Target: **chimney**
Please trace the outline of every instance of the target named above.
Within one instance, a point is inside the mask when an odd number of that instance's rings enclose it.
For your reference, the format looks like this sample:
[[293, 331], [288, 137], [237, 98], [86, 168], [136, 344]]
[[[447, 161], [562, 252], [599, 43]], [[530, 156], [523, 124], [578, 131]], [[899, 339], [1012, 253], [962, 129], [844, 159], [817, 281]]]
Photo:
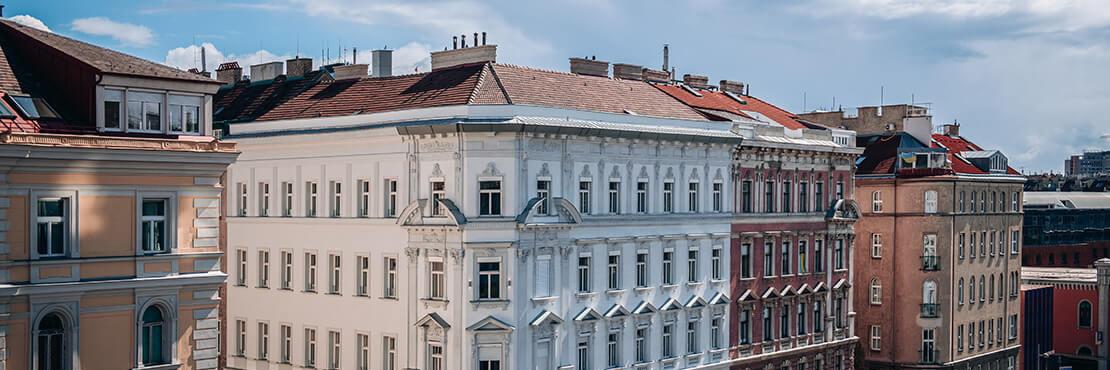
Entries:
[[648, 68], [643, 68], [641, 73], [643, 80], [653, 82], [666, 83], [670, 83], [670, 76], [668, 72], [659, 70], [655, 70]]
[[959, 124], [954, 122], [953, 124], [947, 124], [943, 125], [944, 135], [948, 136], [953, 137], [959, 136], [959, 128], [960, 128]]
[[597, 61], [596, 59], [574, 58], [570, 58], [570, 72], [575, 74], [597, 76], [604, 77], [608, 77], [609, 63], [604, 61]]
[[483, 46], [467, 47], [450, 50], [431, 52], [431, 63], [432, 71], [436, 71], [457, 66], [480, 64], [488, 62], [496, 62], [496, 45], [481, 45]]
[[719, 87], [720, 91], [729, 92], [734, 94], [743, 95], [744, 93], [744, 84], [740, 82], [733, 81], [727, 80], [720, 80]]
[[269, 62], [250, 66], [250, 77], [252, 81], [263, 81], [272, 79], [282, 74], [283, 63], [276, 61], [274, 62]]
[[242, 69], [237, 62], [232, 61], [220, 64], [216, 70], [217, 78], [218, 81], [224, 84], [233, 84], [242, 79]]
[[689, 87], [700, 88], [704, 89], [708, 87], [708, 77], [706, 76], [688, 74], [683, 75], [683, 83]]
[[206, 72], [206, 56], [205, 49], [202, 45], [201, 50], [201, 72]]
[[301, 76], [306, 74], [312, 70], [312, 58], [294, 58], [286, 61], [286, 75], [289, 77]]
[[357, 79], [367, 77], [369, 65], [365, 64], [352, 64], [348, 65], [337, 66], [333, 67], [333, 78], [338, 81], [338, 80]]
[[666, 72], [669, 68], [669, 44], [664, 44], [663, 53], [663, 61], [662, 70]]
[[373, 50], [371, 56], [372, 60], [371, 75], [373, 77], [387, 77], [391, 76], [392, 66], [392, 50]]
[[625, 64], [621, 63], [615, 63], [613, 66], [613, 77], [616, 78], [630, 80], [643, 80], [643, 67], [638, 65]]

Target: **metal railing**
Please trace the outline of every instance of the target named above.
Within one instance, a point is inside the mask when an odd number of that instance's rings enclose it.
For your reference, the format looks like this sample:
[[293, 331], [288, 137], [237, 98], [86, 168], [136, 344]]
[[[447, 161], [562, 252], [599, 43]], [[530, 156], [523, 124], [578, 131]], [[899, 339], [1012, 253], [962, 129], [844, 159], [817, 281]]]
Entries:
[[931, 255], [927, 255], [925, 256], [921, 256], [921, 269], [927, 271], [939, 271], [939, 264], [940, 260], [939, 256]]
[[926, 318], [934, 318], [939, 317], [939, 304], [931, 303], [925, 303], [921, 305], [921, 317]]

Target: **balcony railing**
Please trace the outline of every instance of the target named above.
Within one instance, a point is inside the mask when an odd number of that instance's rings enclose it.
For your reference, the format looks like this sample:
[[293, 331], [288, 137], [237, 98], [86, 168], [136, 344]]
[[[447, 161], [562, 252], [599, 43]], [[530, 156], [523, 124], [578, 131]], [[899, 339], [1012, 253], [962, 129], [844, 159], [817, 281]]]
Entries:
[[921, 362], [923, 364], [939, 364], [939, 350], [931, 349], [933, 350], [919, 350]]
[[925, 256], [921, 256], [922, 265], [921, 269], [927, 271], [935, 271], [939, 270], [939, 256], [929, 255]]
[[921, 317], [926, 318], [935, 318], [939, 317], [939, 304], [931, 303], [925, 303], [921, 305]]

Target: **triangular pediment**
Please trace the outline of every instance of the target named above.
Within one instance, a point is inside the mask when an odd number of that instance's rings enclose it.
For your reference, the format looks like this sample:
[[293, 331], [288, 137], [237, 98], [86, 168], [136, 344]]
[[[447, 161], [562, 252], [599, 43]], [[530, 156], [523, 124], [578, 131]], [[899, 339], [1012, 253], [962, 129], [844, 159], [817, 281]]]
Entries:
[[575, 316], [574, 321], [580, 321], [578, 322], [587, 321], [592, 321], [599, 320], [603, 318], [599, 313], [591, 308], [584, 308], [580, 313]]
[[651, 303], [647, 301], [642, 301], [631, 313], [636, 315], [645, 314], [649, 314], [658, 312], [658, 309], [651, 304]]
[[559, 316], [552, 312], [545, 309], [530, 322], [530, 326], [539, 326], [547, 324], [554, 325], [558, 325], [563, 323], [563, 320]]
[[730, 301], [728, 297], [724, 293], [718, 292], [709, 300], [709, 305], [719, 305], [728, 304]]
[[660, 311], [668, 311], [679, 310], [682, 308], [682, 304], [673, 298], [668, 298], [666, 302], [660, 307]]
[[515, 328], [507, 323], [492, 316], [488, 316], [480, 320], [467, 328], [467, 331], [476, 332], [488, 332], [511, 331]]
[[609, 318], [616, 318], [628, 316], [630, 313], [626, 308], [619, 304], [616, 304], [606, 311], [604, 317]]
[[448, 329], [451, 327], [438, 313], [432, 312], [424, 316], [413, 325], [419, 327], [428, 327], [433, 326], [438, 327], [442, 329]]
[[707, 303], [704, 299], [699, 296], [694, 296], [683, 306], [688, 309], [699, 308], [706, 307]]

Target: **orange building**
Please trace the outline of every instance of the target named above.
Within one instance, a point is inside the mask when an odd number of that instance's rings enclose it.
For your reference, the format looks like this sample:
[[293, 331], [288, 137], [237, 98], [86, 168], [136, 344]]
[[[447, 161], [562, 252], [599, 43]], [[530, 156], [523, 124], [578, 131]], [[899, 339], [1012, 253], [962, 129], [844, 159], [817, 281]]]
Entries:
[[215, 80], [3, 20], [0, 24], [0, 279], [0, 369], [208, 369], [217, 367], [222, 285], [227, 275], [222, 272], [221, 181], [228, 165], [238, 156], [234, 144], [219, 142], [211, 136], [211, 100], [219, 85]]

